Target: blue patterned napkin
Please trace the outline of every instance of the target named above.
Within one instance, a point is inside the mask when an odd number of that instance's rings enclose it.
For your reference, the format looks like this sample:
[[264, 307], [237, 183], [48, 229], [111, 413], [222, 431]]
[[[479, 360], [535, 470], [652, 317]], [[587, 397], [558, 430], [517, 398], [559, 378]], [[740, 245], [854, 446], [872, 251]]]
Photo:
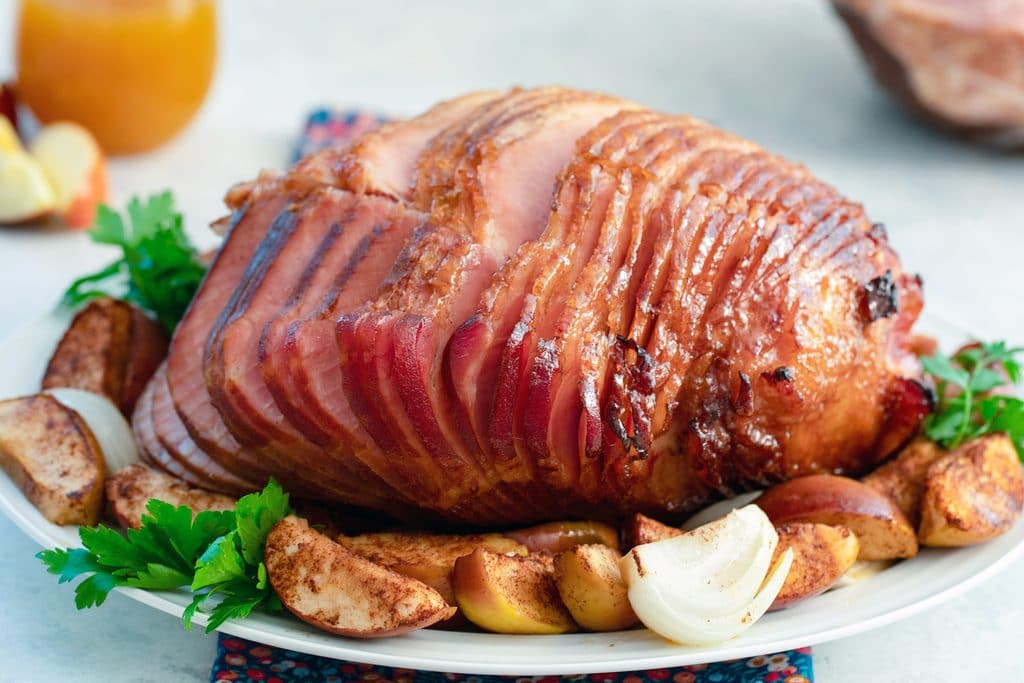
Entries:
[[582, 683], [813, 683], [811, 649], [803, 648], [777, 654], [715, 663], [642, 671], [566, 676], [537, 676], [529, 677], [470, 675], [401, 669], [337, 660], [280, 649], [233, 637], [220, 635], [217, 656], [211, 675], [211, 683], [223, 681], [277, 683], [300, 681], [304, 683], [337, 683], [358, 681], [369, 683], [559, 683], [563, 681]]

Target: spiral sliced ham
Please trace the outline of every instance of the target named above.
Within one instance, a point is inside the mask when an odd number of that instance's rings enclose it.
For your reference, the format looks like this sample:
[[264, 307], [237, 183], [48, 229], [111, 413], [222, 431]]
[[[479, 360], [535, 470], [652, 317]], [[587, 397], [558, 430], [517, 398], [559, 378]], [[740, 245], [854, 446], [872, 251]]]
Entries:
[[660, 114], [619, 99], [559, 87], [467, 95], [302, 161], [284, 176], [263, 176], [228, 195], [235, 213], [225, 243], [173, 339], [166, 369], [155, 376], [135, 414], [135, 429], [150, 461], [195, 484], [236, 493], [274, 476], [298, 496], [377, 509], [399, 516], [465, 525], [509, 525], [568, 516], [615, 518], [635, 510], [675, 519], [718, 496], [816, 471], [857, 473], [875, 464], [913, 435], [931, 400], [907, 342], [923, 301], [919, 280], [904, 272], [880, 225], [808, 171], [691, 117]]

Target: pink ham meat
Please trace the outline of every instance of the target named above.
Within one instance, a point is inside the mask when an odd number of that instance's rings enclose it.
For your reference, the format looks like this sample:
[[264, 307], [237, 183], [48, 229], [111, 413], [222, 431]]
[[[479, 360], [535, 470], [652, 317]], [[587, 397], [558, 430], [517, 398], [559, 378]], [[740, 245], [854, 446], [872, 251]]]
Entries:
[[[421, 160], [415, 203], [431, 212], [430, 224], [408, 248], [417, 258], [399, 262], [406, 267], [365, 311], [341, 317], [337, 329], [348, 396], [373, 397], [360, 416], [371, 435], [394, 444], [395, 457], [428, 459], [439, 464], [444, 474], [443, 487], [426, 494], [429, 499], [441, 499], [445, 507], [466, 502], [493, 510], [495, 523], [505, 519], [513, 502], [500, 484], [494, 466], [474, 453], [471, 436], [460, 431], [441, 376], [443, 351], [453, 330], [474, 311], [479, 296], [498, 267], [524, 242], [536, 237], [545, 225], [556, 175], [573, 157], [576, 140], [600, 121], [627, 106], [621, 101], [552, 89], [520, 92], [483, 107], [468, 125], [454, 126], [437, 137]], [[457, 183], [469, 178], [469, 188]], [[459, 488], [462, 482], [473, 485], [469, 489]], [[387, 434], [373, 434], [383, 427]]]
[[[578, 142], [576, 158], [562, 173], [556, 193], [558, 210], [552, 213], [542, 236], [522, 248], [482, 294], [479, 309], [452, 337], [447, 356], [449, 381], [457, 399], [458, 415], [462, 416], [465, 431], [475, 433], [478, 447], [496, 462], [503, 479], [527, 486], [533, 481], [536, 471], [535, 461], [516, 449], [512, 433], [512, 396], [506, 393], [494, 394], [499, 375], [505, 383], [519, 374], [522, 359], [511, 356], [502, 364], [502, 350], [507, 342], [521, 350], [526, 326], [517, 322], [524, 303], [529, 311], [535, 310], [536, 297], [530, 290], [546, 288], [557, 290], [568, 281], [559, 269], [571, 272], [579, 254], [587, 254], [594, 247], [594, 225], [599, 225], [615, 186], [614, 179], [596, 159], [602, 153], [612, 158], [618, 154], [611, 149], [626, 139], [617, 133], [624, 120], [634, 118], [638, 120], [654, 119], [654, 113], [630, 112], [606, 119]], [[545, 272], [542, 265], [550, 260], [556, 268]]]
[[341, 498], [363, 506], [382, 508], [400, 499], [360, 461], [352, 458], [331, 458], [326, 450], [304, 438], [282, 415], [265, 384], [259, 362], [258, 339], [264, 327], [293, 296], [316, 296], [324, 290], [312, 291], [313, 283], [303, 275], [320, 268], [321, 253], [332, 247], [350, 257], [364, 238], [386, 214], [392, 202], [378, 199], [376, 210], [357, 212], [360, 207], [371, 207], [371, 200], [331, 187], [322, 187], [281, 212], [246, 272], [246, 286], [237, 289], [207, 339], [205, 370], [207, 386], [212, 402], [232, 433], [245, 448], [262, 455], [276, 476], [284, 476], [297, 462], [314, 476], [317, 497], [328, 499]]
[[138, 403], [133, 420], [133, 425], [142, 455], [146, 461], [194, 485], [235, 495], [243, 495], [259, 488], [259, 483], [243, 480], [221, 466], [198, 448], [189, 435], [187, 429], [181, 421], [171, 401], [165, 373], [166, 367], [162, 365], [152, 379], [143, 395], [146, 399]]
[[[339, 458], [356, 458], [374, 472], [387, 477], [410, 500], [419, 499], [425, 482], [423, 469], [387, 457], [377, 443], [368, 436], [353, 413], [342, 387], [343, 381], [334, 334], [334, 321], [343, 313], [359, 306], [377, 292], [415, 227], [426, 218], [403, 203], [391, 203], [372, 197], [364, 197], [341, 232], [352, 232], [352, 222], [363, 225], [355, 250], [344, 249], [340, 240], [320, 252], [320, 262], [304, 276], [304, 283], [296, 291], [296, 295], [265, 328], [259, 344], [264, 380], [283, 414], [311, 441], [334, 452]], [[363, 137], [335, 167], [345, 186], [385, 197], [409, 197], [416, 161], [432, 136], [496, 96], [489, 93], [478, 93], [439, 105], [412, 123], [387, 125]]]
[[[264, 482], [273, 473], [297, 495], [315, 495], [317, 487], [313, 482], [306, 481], [293, 469], [287, 472], [275, 472], [260, 454], [244, 448], [229, 431], [210, 399], [203, 373], [204, 350], [211, 331], [240, 283], [244, 286], [250, 262], [275, 246], [285, 226], [274, 221], [288, 204], [324, 184], [326, 177], [294, 171], [284, 178], [265, 177], [230, 197], [237, 205], [225, 243], [216, 256], [196, 296], [175, 332], [168, 355], [166, 375], [170, 396], [178, 414], [197, 450], [245, 481]], [[165, 444], [177, 438], [177, 433], [166, 435], [156, 432]], [[158, 431], [161, 425], [173, 421], [153, 422]]]
[[247, 489], [275, 475], [295, 495], [369, 507], [417, 520], [493, 527], [570, 517], [615, 519], [636, 510], [674, 520], [720, 495], [810, 472], [862, 472], [911, 437], [929, 408], [929, 395], [908, 341], [922, 302], [920, 282], [904, 272], [881, 227], [866, 220], [863, 210], [802, 168], [691, 117], [658, 114], [618, 99], [555, 87], [469, 95], [304, 160], [281, 178], [264, 177], [229, 194], [237, 212], [224, 246], [173, 340], [165, 373], [158, 373], [140, 400], [133, 423], [146, 459], [193, 483], [222, 490]]

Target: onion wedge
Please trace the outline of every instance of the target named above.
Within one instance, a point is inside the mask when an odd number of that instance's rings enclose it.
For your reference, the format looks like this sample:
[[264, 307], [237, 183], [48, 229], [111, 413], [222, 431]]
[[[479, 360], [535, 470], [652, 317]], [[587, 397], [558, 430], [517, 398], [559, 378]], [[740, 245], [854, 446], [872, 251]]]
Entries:
[[73, 388], [55, 388], [44, 391], [63, 405], [76, 413], [83, 419], [99, 445], [106, 465], [107, 474], [112, 475], [127, 467], [140, 461], [138, 450], [130, 425], [116, 406], [104, 396], [91, 392]]
[[635, 547], [621, 561], [620, 565], [631, 605], [644, 625], [669, 640], [690, 645], [712, 645], [736, 637], [748, 628], [767, 611], [781, 588], [792, 564], [792, 550], [787, 550], [772, 567], [772, 558], [779, 538], [769, 519], [757, 506], [747, 505], [719, 519], [680, 536]]

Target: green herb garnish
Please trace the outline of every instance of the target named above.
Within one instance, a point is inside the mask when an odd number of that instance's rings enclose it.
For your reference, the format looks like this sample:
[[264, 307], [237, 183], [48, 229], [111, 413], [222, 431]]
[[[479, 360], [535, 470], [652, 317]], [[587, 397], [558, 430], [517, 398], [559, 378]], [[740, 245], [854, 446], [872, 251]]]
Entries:
[[1016, 357], [1024, 352], [1024, 348], [1008, 348], [1005, 342], [969, 346], [949, 358], [938, 353], [931, 357], [921, 358], [925, 369], [937, 382], [938, 403], [935, 410], [925, 422], [925, 436], [948, 449], [954, 449], [966, 441], [985, 434], [1001, 432], [1007, 433], [1013, 442], [1019, 456], [1024, 462], [1024, 402], [1017, 397], [1004, 395], [993, 390], [1018, 384], [1021, 380], [1021, 367]]
[[195, 596], [181, 618], [187, 629], [201, 604], [216, 596], [220, 599], [210, 611], [206, 632], [211, 632], [229, 618], [246, 618], [256, 607], [271, 612], [281, 611], [282, 605], [268, 582], [263, 552], [267, 536], [275, 524], [290, 513], [288, 495], [272, 479], [262, 492], [246, 495], [238, 501], [233, 511], [205, 511], [194, 515], [187, 506], [176, 507], [157, 499], [149, 500], [140, 530], [127, 530], [126, 535], [102, 525], [81, 528], [79, 532], [84, 548], [44, 550], [37, 555], [49, 572], [58, 576], [60, 584], [88, 574], [75, 590], [75, 602], [78, 610], [101, 605], [114, 587], [125, 586], [154, 590], [168, 590], [187, 586]]
[[152, 314], [171, 333], [191, 301], [206, 271], [183, 229], [182, 215], [175, 210], [172, 192], [167, 191], [150, 196], [143, 201], [134, 196], [127, 204], [128, 226], [117, 211], [105, 205], [98, 206], [96, 225], [88, 233], [93, 241], [120, 247], [123, 253], [121, 258], [97, 272], [75, 280], [64, 294], [62, 304], [73, 308], [94, 297], [110, 295], [135, 304]]

